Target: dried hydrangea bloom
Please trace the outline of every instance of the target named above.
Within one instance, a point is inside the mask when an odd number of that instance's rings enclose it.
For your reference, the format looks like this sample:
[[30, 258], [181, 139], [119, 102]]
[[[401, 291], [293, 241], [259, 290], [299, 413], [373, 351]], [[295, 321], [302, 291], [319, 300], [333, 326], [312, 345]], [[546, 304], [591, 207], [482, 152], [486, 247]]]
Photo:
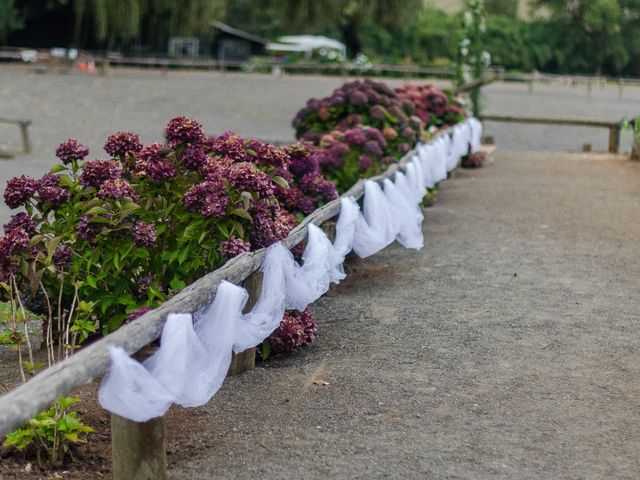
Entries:
[[140, 152], [143, 147], [138, 135], [127, 131], [122, 131], [109, 136], [103, 147], [106, 152], [113, 157], [122, 157]]
[[22, 175], [22, 176], [13, 178], [7, 181], [7, 182], [4, 194], [4, 200], [7, 206], [13, 209], [25, 204], [30, 200], [37, 191], [38, 183], [34, 178]]
[[74, 139], [70, 139], [65, 142], [60, 144], [54, 154], [65, 164], [69, 164], [74, 161], [83, 161], [89, 153], [89, 148], [79, 143]]
[[396, 139], [397, 139], [398, 135], [397, 131], [394, 128], [390, 127], [385, 127], [383, 130], [383, 134], [386, 140], [392, 141]]

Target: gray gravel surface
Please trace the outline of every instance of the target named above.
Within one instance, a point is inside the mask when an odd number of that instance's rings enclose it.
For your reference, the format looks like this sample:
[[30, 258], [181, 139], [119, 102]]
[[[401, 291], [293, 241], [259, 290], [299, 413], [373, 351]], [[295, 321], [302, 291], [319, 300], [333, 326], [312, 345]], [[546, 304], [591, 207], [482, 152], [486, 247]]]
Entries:
[[351, 262], [349, 279], [312, 306], [320, 325], [320, 340], [295, 357], [279, 360], [230, 380], [208, 406], [170, 415], [169, 434], [176, 451], [170, 452], [171, 478], [303, 478], [582, 479], [636, 479], [640, 473], [640, 407], [638, 377], [640, 370], [637, 279], [640, 273], [640, 226], [636, 220], [640, 206], [640, 165], [607, 157], [498, 151], [494, 162], [477, 171], [464, 171], [441, 187], [441, 204], [426, 211], [426, 248], [417, 253], [394, 246], [369, 259]]

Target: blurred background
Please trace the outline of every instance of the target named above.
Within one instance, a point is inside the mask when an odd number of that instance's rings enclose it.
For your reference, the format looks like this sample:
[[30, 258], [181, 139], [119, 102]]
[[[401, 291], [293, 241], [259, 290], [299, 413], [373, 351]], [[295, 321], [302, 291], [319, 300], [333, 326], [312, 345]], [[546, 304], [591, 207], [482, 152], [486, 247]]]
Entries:
[[[310, 97], [323, 97], [351, 77], [379, 77], [395, 86], [408, 81], [430, 82], [444, 88], [489, 78], [480, 93], [477, 114], [591, 120], [618, 124], [639, 114], [640, 85], [640, 0], [111, 0], [0, 0], [0, 154], [14, 158], [0, 163], [0, 183], [17, 174], [39, 175], [54, 164], [53, 152], [60, 142], [72, 137], [91, 147], [91, 155], [101, 157], [104, 138], [118, 130], [132, 130], [146, 143], [161, 139], [163, 125], [176, 114], [197, 118], [211, 135], [229, 130], [275, 142], [293, 141], [292, 118]], [[607, 128], [533, 123], [488, 122], [485, 130], [500, 147], [519, 150], [608, 150]], [[620, 151], [630, 150], [632, 133], [621, 131]], [[26, 130], [29, 144], [26, 149], [21, 129]]]

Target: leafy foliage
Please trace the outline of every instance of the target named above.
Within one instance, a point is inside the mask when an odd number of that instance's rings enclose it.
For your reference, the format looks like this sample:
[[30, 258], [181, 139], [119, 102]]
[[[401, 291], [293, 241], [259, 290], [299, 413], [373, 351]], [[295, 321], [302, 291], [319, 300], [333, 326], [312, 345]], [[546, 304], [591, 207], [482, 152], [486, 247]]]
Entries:
[[72, 456], [72, 446], [86, 443], [83, 434], [95, 431], [90, 427], [84, 424], [75, 412], [68, 410], [71, 406], [79, 402], [79, 399], [70, 397], [62, 397], [46, 411], [41, 412], [21, 428], [7, 435], [3, 445], [9, 447], [13, 447], [19, 450], [31, 449], [35, 450], [37, 462], [39, 466], [48, 468], [61, 466], [67, 455]]

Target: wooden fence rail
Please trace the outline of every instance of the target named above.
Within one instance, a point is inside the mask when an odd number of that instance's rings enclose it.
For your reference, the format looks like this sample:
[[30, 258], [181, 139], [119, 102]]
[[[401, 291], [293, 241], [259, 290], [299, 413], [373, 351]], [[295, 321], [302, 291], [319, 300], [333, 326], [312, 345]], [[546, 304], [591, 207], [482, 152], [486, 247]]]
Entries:
[[620, 122], [602, 120], [582, 119], [560, 118], [529, 117], [523, 116], [494, 115], [483, 115], [479, 118], [483, 121], [515, 123], [542, 124], [564, 125], [588, 127], [605, 128], [609, 130], [608, 152], [612, 153], [619, 153], [621, 126]]
[[[120, 346], [129, 354], [134, 354], [160, 336], [168, 314], [178, 312], [194, 312], [211, 302], [221, 281], [226, 280], [232, 283], [239, 284], [260, 268], [266, 254], [266, 248], [245, 253], [229, 261], [223, 266], [193, 283], [156, 309], [145, 314], [134, 322], [124, 326], [109, 335], [82, 349], [67, 359], [48, 368], [13, 390], [0, 396], [0, 435], [5, 435], [46, 408], [58, 398], [67, 394], [76, 388], [90, 382], [107, 371], [109, 364], [108, 345]], [[327, 204], [306, 217], [290, 234], [282, 243], [288, 248], [292, 248], [306, 238], [308, 224], [320, 225], [338, 215], [340, 211], [340, 199]], [[391, 177], [397, 170], [405, 168], [413, 152], [409, 152], [400, 162], [389, 167], [382, 175], [368, 179], [379, 182]], [[364, 193], [364, 180], [360, 180], [342, 196], [359, 199]], [[448, 128], [436, 134], [433, 138], [448, 134], [452, 130]]]

